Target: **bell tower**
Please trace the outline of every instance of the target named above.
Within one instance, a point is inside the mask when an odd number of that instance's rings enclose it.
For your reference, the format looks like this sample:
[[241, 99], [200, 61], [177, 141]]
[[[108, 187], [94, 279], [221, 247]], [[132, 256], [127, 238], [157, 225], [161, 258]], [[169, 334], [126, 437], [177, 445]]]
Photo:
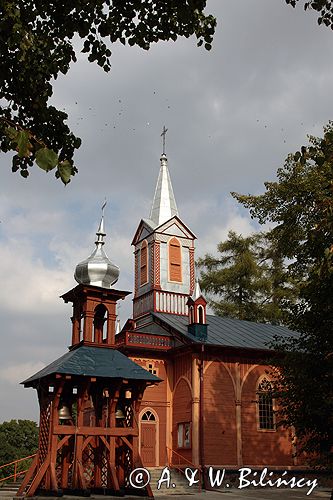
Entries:
[[72, 341], [71, 346], [84, 345], [115, 346], [116, 307], [117, 301], [126, 297], [130, 292], [115, 290], [117, 289], [109, 288], [117, 282], [119, 275], [119, 268], [111, 262], [104, 250], [104, 239], [106, 235], [104, 228], [104, 216], [103, 214], [96, 234], [95, 249], [89, 257], [77, 265], [74, 276], [79, 285], [62, 296], [64, 302], [73, 302], [72, 333]]
[[141, 220], [133, 240], [135, 263], [135, 285], [133, 307], [133, 320], [140, 321], [151, 312], [162, 312], [186, 316], [188, 312], [187, 299], [193, 293], [195, 285], [195, 273], [194, 244], [195, 236], [179, 217], [168, 166], [168, 161], [164, 148], [160, 160], [160, 168], [149, 218]]
[[[38, 451], [16, 495], [30, 497], [37, 495], [48, 496], [62, 496], [63, 492], [89, 497], [91, 492], [120, 496], [126, 492], [133, 493], [130, 477], [132, 469], [143, 466], [139, 451], [139, 411], [143, 394], [147, 386], [160, 382], [159, 378], [144, 369], [115, 348], [116, 303], [127, 296], [129, 292], [112, 289], [119, 276], [119, 268], [112, 263], [104, 251], [104, 221], [102, 215], [93, 252], [87, 259], [77, 265], [75, 275], [78, 285], [62, 296], [65, 302], [73, 302], [72, 341], [68, 352], [23, 382], [25, 387], [34, 387], [37, 391], [40, 408], [40, 425]], [[151, 497], [152, 492], [149, 483], [146, 487], [146, 494]]]

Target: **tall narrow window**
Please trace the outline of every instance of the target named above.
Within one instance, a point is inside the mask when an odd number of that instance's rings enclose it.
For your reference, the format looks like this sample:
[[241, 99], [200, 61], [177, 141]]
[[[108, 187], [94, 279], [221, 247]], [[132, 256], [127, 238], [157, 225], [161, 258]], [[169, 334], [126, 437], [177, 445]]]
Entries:
[[203, 324], [204, 324], [204, 310], [202, 306], [200, 305], [197, 310], [198, 312], [198, 323]]
[[146, 241], [144, 241], [141, 246], [140, 261], [140, 286], [148, 282], [148, 246]]
[[188, 422], [184, 423], [179, 423], [177, 426], [177, 444], [178, 448], [190, 448], [191, 446], [191, 424]]
[[190, 306], [190, 324], [193, 324], [195, 322], [194, 319], [194, 310], [193, 306]]
[[178, 282], [182, 282], [181, 256], [181, 247], [179, 242], [176, 238], [172, 238], [169, 242], [169, 277], [170, 281]]
[[265, 378], [261, 380], [258, 386], [257, 394], [258, 398], [259, 427], [259, 429], [264, 430], [275, 430], [274, 415], [273, 404], [272, 389], [272, 385], [270, 381]]
[[99, 343], [106, 342], [107, 338], [107, 328], [105, 327], [105, 323], [107, 319], [107, 310], [104, 304], [100, 304], [95, 307], [94, 321], [93, 323], [94, 327], [94, 334], [93, 341]]

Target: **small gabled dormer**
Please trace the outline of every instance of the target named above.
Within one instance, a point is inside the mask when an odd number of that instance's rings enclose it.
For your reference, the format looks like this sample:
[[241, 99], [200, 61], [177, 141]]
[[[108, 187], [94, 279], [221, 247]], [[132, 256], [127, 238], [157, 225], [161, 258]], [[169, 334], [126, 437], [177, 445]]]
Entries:
[[207, 333], [206, 312], [207, 301], [203, 296], [200, 287], [198, 279], [196, 282], [195, 289], [193, 295], [189, 298], [187, 302], [188, 308], [188, 332], [199, 340], [204, 341], [207, 339]]

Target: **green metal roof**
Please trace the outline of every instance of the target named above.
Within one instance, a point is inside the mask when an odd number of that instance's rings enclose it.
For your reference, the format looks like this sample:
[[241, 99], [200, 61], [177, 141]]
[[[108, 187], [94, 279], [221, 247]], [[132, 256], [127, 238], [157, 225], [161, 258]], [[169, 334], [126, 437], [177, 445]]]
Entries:
[[108, 348], [84, 346], [81, 346], [68, 352], [23, 382], [22, 383], [27, 387], [35, 385], [34, 382], [55, 373], [71, 375], [87, 376], [133, 380], [140, 380], [150, 382], [159, 382], [161, 379], [152, 374], [137, 364], [132, 361], [126, 356], [117, 350]]
[[[241, 348], [267, 350], [272, 349], [271, 344], [276, 336], [284, 338], [294, 338], [299, 336], [298, 332], [290, 331], [287, 327], [276, 325], [260, 323], [211, 315], [206, 315], [206, 321], [208, 325], [207, 332], [207, 339], [204, 344]], [[188, 320], [187, 316], [163, 313], [153, 313], [154, 316], [186, 337], [194, 342], [199, 342], [196, 338], [188, 333]]]

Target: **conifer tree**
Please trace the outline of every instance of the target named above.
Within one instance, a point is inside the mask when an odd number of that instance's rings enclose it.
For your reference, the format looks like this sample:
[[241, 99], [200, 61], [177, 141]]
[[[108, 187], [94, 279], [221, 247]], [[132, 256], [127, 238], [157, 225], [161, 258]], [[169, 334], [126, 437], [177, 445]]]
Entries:
[[274, 226], [270, 233], [270, 237], [282, 255], [289, 260], [288, 268], [289, 274], [299, 281], [299, 293], [297, 302], [291, 306], [288, 321], [290, 328], [300, 332], [300, 338], [288, 342], [277, 341], [273, 346], [284, 354], [277, 359], [278, 375], [276, 382], [277, 395], [281, 405], [279, 416], [282, 423], [296, 429], [296, 433], [302, 444], [301, 449], [317, 453], [328, 467], [332, 468], [333, 452], [333, 304], [332, 296], [333, 284], [333, 122], [325, 126], [323, 138], [309, 136], [309, 143], [294, 154], [289, 155], [284, 165], [277, 173], [277, 181], [265, 183], [266, 190], [264, 194], [257, 196], [233, 194], [234, 197], [250, 210], [251, 216], [258, 219], [260, 223], [271, 222]]
[[227, 240], [219, 243], [217, 247], [219, 254], [216, 258], [210, 254], [198, 260], [198, 267], [202, 270], [200, 282], [203, 290], [208, 293], [209, 303], [216, 314], [228, 317], [261, 322], [282, 323], [285, 315], [281, 307], [282, 301], [295, 295], [295, 289], [288, 280], [283, 261], [277, 250], [270, 241], [262, 232], [246, 237], [237, 234], [233, 231], [229, 231]]

